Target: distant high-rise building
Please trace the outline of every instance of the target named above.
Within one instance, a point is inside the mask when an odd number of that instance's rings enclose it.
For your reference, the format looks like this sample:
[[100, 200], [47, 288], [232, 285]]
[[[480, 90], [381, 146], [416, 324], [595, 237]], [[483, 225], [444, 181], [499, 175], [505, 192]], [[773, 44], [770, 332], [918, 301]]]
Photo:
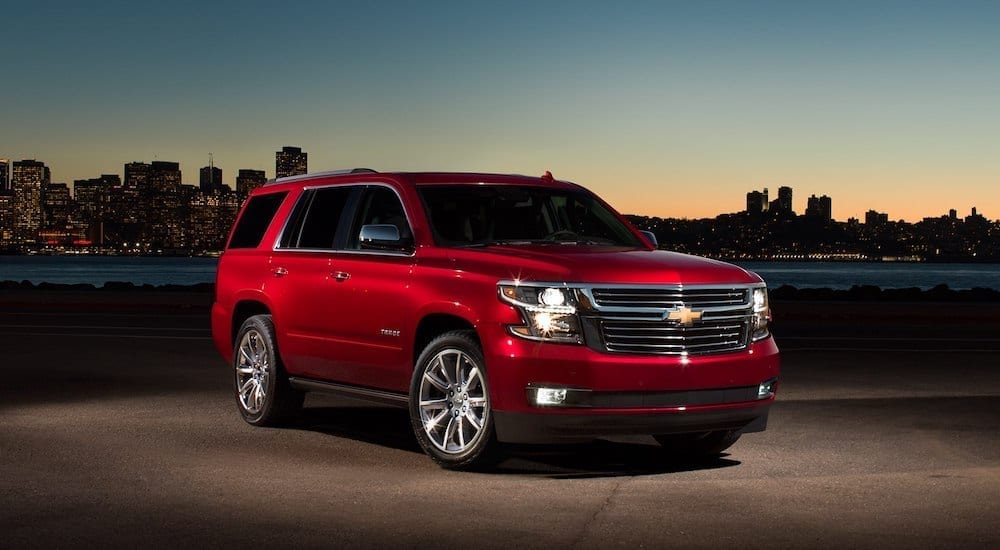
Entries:
[[957, 220], [957, 210], [955, 209], [951, 209], [950, 208], [948, 217], [953, 220]]
[[132, 187], [143, 192], [148, 191], [149, 181], [149, 173], [151, 168], [150, 164], [139, 162], [132, 162], [124, 165], [124, 179], [123, 184], [127, 187]]
[[751, 214], [759, 214], [768, 210], [769, 206], [768, 190], [766, 187], [762, 193], [757, 191], [752, 191], [746, 194], [746, 198], [747, 206], [746, 211]]
[[44, 163], [34, 160], [23, 160], [14, 162], [11, 178], [11, 187], [13, 191], [12, 215], [14, 219], [14, 227], [13, 238], [15, 242], [22, 244], [36, 243], [42, 223], [42, 204], [41, 197], [42, 187], [50, 182], [51, 175], [49, 169]]
[[202, 193], [211, 194], [222, 189], [222, 170], [219, 168], [214, 166], [208, 166], [200, 168], [199, 186]]
[[832, 220], [832, 199], [828, 196], [824, 195], [820, 197], [813, 195], [809, 197], [807, 204], [806, 216], [814, 217], [829, 221]]
[[10, 189], [10, 160], [0, 158], [0, 194], [7, 193]]
[[284, 146], [281, 151], [276, 152], [276, 178], [280, 178], [304, 174], [308, 173], [307, 162], [307, 154], [298, 147]]
[[143, 236], [145, 224], [152, 200], [152, 190], [150, 182], [151, 164], [140, 162], [133, 162], [124, 164], [124, 179], [117, 185], [113, 185], [109, 192], [107, 210], [104, 219], [104, 232], [111, 242], [130, 243], [138, 242]]
[[42, 186], [43, 227], [57, 232], [66, 230], [70, 220], [71, 200], [71, 196], [69, 186], [64, 183], [49, 183]]
[[122, 237], [120, 225], [115, 225], [115, 213], [111, 208], [114, 194], [121, 191], [122, 185], [121, 178], [116, 174], [106, 174], [97, 178], [74, 181], [73, 190], [75, 209], [75, 219], [82, 223], [86, 228], [88, 239], [100, 246], [106, 245], [106, 237], [109, 233], [116, 238], [111, 240], [118, 240]]
[[178, 163], [165, 161], [153, 161], [150, 166], [149, 173], [149, 184], [154, 194], [171, 193], [175, 193], [182, 182], [181, 177], [181, 171]]
[[236, 191], [238, 196], [245, 197], [254, 189], [262, 185], [266, 182], [266, 176], [264, 170], [240, 169], [236, 181]]
[[7, 192], [0, 192], [0, 249], [7, 249], [12, 245], [13, 239], [13, 195]]
[[149, 171], [149, 185], [151, 189], [150, 207], [145, 213], [147, 222], [145, 240], [156, 249], [174, 249], [179, 247], [184, 239], [184, 225], [181, 218], [185, 215], [181, 212], [182, 202], [182, 177], [179, 163], [163, 161], [152, 161]]
[[235, 220], [240, 203], [236, 195], [232, 193], [217, 193], [213, 194], [195, 193], [188, 205], [188, 219], [187, 224], [190, 229], [189, 238], [187, 244], [190, 248], [201, 251], [218, 251], [224, 247], [226, 237]]
[[875, 226], [884, 225], [888, 223], [888, 213], [881, 213], [874, 210], [870, 210], [866, 212], [865, 219], [865, 224], [869, 226]]
[[793, 213], [793, 205], [792, 198], [793, 192], [791, 187], [782, 186], [778, 188], [778, 197], [774, 201], [770, 203], [770, 209], [787, 213]]

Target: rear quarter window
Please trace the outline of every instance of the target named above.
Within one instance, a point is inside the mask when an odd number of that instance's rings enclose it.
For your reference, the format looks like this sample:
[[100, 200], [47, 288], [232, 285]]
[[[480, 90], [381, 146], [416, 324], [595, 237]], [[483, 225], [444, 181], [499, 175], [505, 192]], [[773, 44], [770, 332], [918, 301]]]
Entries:
[[227, 248], [256, 248], [260, 243], [287, 193], [283, 192], [253, 196], [249, 201], [237, 223]]

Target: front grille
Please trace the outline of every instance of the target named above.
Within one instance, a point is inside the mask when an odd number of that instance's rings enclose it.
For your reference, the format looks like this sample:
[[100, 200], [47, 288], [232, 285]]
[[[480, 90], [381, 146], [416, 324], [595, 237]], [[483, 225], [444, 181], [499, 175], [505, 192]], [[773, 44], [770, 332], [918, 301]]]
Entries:
[[[751, 287], [617, 287], [595, 288], [589, 290], [593, 308], [584, 320], [599, 341], [589, 340], [596, 350], [617, 353], [677, 355], [699, 355], [731, 352], [746, 348], [749, 338], [752, 311], [751, 302]], [[687, 324], [676, 318], [670, 319], [671, 313], [682, 309], [702, 314]]]
[[747, 330], [747, 321], [709, 321], [690, 327], [680, 326], [677, 322], [666, 321], [644, 322], [602, 320], [601, 325], [604, 344], [608, 351], [615, 352], [651, 354], [706, 354], [732, 351], [745, 347]]
[[742, 306], [748, 304], [748, 298], [749, 290], [745, 288], [701, 289], [630, 288], [594, 288], [592, 292], [596, 305], [610, 307], [639, 308], [672, 308], [683, 304], [692, 307], [731, 306]]

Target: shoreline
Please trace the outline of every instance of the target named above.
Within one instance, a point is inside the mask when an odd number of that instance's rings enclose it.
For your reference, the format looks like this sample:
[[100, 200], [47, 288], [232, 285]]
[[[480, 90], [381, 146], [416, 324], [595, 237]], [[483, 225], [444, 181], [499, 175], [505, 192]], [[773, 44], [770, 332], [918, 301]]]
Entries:
[[[942, 285], [926, 291], [915, 289], [882, 289], [860, 286], [847, 290], [815, 289], [797, 289], [786, 285], [770, 291], [774, 321], [779, 324], [824, 323], [833, 322], [844, 326], [867, 327], [898, 325], [931, 325], [943, 328], [948, 325], [986, 327], [1000, 325], [1000, 292], [990, 289], [952, 290]], [[0, 313], [26, 311], [178, 314], [208, 317], [215, 297], [213, 284], [183, 285], [137, 285], [121, 282], [109, 282], [99, 287], [88, 284], [61, 284], [0, 281]]]
[[[778, 302], [799, 301], [933, 302], [937, 301], [948, 302], [1000, 302], [1000, 291], [988, 288], [954, 289], [942, 284], [926, 290], [915, 287], [905, 288], [882, 288], [871, 285], [855, 285], [848, 289], [814, 288], [799, 288], [789, 285], [769, 289], [769, 300]], [[55, 283], [5, 280], [0, 282], [0, 298], [8, 293], [31, 291], [47, 293], [84, 293], [91, 292], [103, 295], [114, 293], [126, 293], [139, 294], [162, 293], [214, 294], [214, 283], [201, 283], [190, 285], [167, 284], [161, 285], [141, 284], [119, 281], [109, 281], [99, 286], [88, 283]]]

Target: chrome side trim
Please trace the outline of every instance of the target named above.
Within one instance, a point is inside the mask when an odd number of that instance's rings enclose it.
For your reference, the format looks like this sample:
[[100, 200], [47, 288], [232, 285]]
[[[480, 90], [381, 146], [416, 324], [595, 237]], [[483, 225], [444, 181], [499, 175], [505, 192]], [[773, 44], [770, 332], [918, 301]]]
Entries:
[[289, 383], [293, 389], [304, 391], [314, 391], [342, 395], [403, 407], [408, 407], [408, 396], [404, 394], [369, 388], [296, 377], [289, 377]]
[[[378, 186], [388, 188], [394, 192], [399, 200], [404, 212], [404, 216], [411, 231], [413, 230], [412, 217], [405, 202], [397, 189], [391, 185], [381, 182], [332, 182], [320, 185], [304, 186], [291, 209], [283, 221], [282, 229], [278, 234], [272, 246], [272, 252], [300, 252], [334, 254], [361, 254], [378, 256], [411, 257], [415, 255], [417, 246], [415, 241], [413, 245], [414, 250], [409, 253], [385, 251], [343, 249], [284, 248], [279, 246], [292, 218], [292, 214], [299, 205], [299, 201], [303, 200], [306, 191], [331, 187], [367, 187]], [[304, 176], [295, 176], [292, 178], [298, 178]]]

